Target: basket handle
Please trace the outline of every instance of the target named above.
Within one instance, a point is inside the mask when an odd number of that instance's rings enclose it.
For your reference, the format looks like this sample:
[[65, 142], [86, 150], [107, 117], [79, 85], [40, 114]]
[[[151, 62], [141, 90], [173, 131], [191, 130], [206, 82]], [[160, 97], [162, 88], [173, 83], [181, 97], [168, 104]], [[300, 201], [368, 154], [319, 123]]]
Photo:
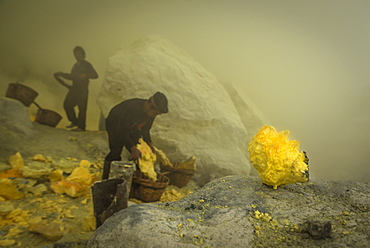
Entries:
[[32, 102], [41, 110], [43, 110], [39, 104], [38, 104], [34, 101]]
[[166, 175], [172, 173], [171, 171], [165, 171], [167, 172], [162, 172], [159, 174]]

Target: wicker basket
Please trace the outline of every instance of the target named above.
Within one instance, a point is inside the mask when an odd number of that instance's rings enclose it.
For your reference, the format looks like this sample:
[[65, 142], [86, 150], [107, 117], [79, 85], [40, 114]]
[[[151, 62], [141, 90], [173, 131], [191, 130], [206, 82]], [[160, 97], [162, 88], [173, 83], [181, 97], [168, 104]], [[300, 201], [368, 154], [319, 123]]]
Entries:
[[38, 95], [38, 94], [36, 91], [29, 87], [18, 83], [10, 83], [8, 86], [7, 92], [6, 93], [6, 97], [12, 98], [20, 101], [27, 107], [31, 106], [30, 105]]
[[38, 109], [35, 121], [39, 123], [47, 125], [55, 128], [62, 118], [62, 116], [55, 112], [51, 110], [45, 109]]
[[193, 170], [181, 169], [168, 166], [163, 166], [162, 164], [161, 168], [161, 172], [168, 177], [170, 181], [170, 185], [174, 185], [180, 188], [181, 188], [187, 185], [187, 184], [191, 179], [195, 173], [195, 170]]
[[169, 181], [168, 177], [167, 177], [162, 174], [158, 174], [158, 178], [156, 182], [153, 182], [148, 179], [143, 173], [139, 171], [135, 171], [132, 180], [132, 185], [130, 193], [130, 198], [135, 198], [140, 200], [144, 202], [151, 202], [158, 201], [162, 195], [164, 191], [165, 188], [169, 185]]

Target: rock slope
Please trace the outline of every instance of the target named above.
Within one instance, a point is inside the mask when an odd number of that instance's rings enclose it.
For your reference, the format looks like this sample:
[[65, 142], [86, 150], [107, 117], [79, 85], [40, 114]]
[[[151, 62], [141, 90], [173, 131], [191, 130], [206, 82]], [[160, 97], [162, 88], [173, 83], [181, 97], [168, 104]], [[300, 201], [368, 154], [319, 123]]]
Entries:
[[[228, 176], [213, 181], [179, 201], [160, 204], [143, 204], [132, 206], [115, 214], [97, 229], [89, 241], [88, 248], [107, 247], [257, 247], [366, 247], [369, 242], [370, 228], [370, 184], [347, 181], [331, 181], [315, 179], [303, 184], [295, 184], [282, 187], [275, 190], [268, 186], [264, 185], [258, 177]], [[308, 233], [307, 224], [310, 220], [329, 221], [332, 226], [332, 230], [329, 237], [322, 239], [315, 239]]]

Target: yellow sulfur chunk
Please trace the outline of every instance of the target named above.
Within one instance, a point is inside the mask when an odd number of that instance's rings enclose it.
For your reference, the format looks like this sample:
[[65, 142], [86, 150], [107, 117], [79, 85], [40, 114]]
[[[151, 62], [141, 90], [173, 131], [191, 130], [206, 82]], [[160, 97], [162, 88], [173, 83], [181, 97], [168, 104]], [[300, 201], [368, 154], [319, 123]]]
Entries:
[[19, 169], [23, 168], [24, 164], [24, 161], [20, 153], [18, 152], [14, 155], [10, 156], [8, 161], [12, 168], [13, 169]]
[[94, 179], [92, 174], [90, 174], [89, 170], [85, 167], [76, 167], [72, 172], [66, 179], [67, 181], [76, 182], [84, 186], [89, 187], [94, 183]]
[[92, 164], [90, 161], [86, 160], [81, 160], [79, 166], [82, 167], [90, 167]]
[[157, 174], [154, 169], [154, 164], [156, 161], [156, 154], [154, 154], [148, 144], [142, 139], [140, 139], [139, 142], [140, 143], [135, 146], [140, 150], [141, 154], [141, 158], [139, 158], [139, 167], [141, 172], [151, 180], [155, 182], [156, 180], [157, 182]]
[[170, 186], [166, 187], [163, 193], [160, 198], [159, 202], [164, 202], [177, 201], [181, 199], [187, 195], [193, 192], [190, 188], [187, 187], [179, 188], [173, 185], [168, 185]]
[[157, 156], [158, 160], [162, 165], [169, 166], [173, 167], [173, 164], [171, 162], [162, 150], [156, 149], [157, 153]]
[[64, 181], [57, 181], [52, 183], [50, 187], [55, 193], [62, 194], [64, 193], [70, 196], [71, 197], [77, 197], [82, 196], [87, 194], [89, 190], [88, 188], [76, 182], [63, 180]]
[[6, 199], [19, 199], [25, 196], [24, 195], [24, 194], [19, 191], [18, 190], [11, 180], [4, 178], [0, 178], [0, 196]]
[[250, 141], [248, 150], [250, 154], [250, 161], [257, 170], [260, 177], [265, 184], [273, 186], [274, 189], [281, 185], [285, 185], [300, 182], [308, 182], [308, 159], [306, 156], [305, 152], [299, 152], [299, 142], [294, 140], [289, 141], [288, 139], [290, 132], [287, 130], [277, 133], [274, 127], [265, 125], [259, 131]]
[[268, 222], [273, 218], [267, 213], [261, 213], [260, 211], [256, 210], [254, 213], [254, 217], [259, 220], [262, 220], [266, 222]]
[[60, 181], [64, 179], [63, 175], [63, 171], [61, 170], [55, 170], [53, 171], [48, 175], [48, 179], [52, 182]]
[[195, 156], [191, 156], [188, 160], [181, 162], [177, 165], [177, 169], [196, 170], [196, 163], [195, 165], [196, 158]]
[[47, 162], [47, 159], [41, 154], [38, 154], [34, 155], [31, 159], [35, 161], [46, 162]]

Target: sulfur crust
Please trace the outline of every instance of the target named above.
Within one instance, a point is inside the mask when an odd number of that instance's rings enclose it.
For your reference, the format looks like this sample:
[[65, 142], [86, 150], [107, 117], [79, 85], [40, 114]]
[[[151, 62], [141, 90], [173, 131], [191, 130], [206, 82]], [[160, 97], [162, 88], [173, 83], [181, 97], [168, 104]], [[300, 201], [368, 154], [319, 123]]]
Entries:
[[287, 130], [278, 133], [274, 127], [265, 125], [258, 132], [250, 141], [248, 150], [250, 154], [250, 161], [257, 170], [260, 177], [265, 184], [273, 186], [274, 189], [281, 185], [285, 185], [300, 182], [308, 182], [308, 165], [305, 163], [307, 159], [304, 152], [299, 152], [299, 142], [294, 140], [289, 141], [289, 136], [290, 132]]

